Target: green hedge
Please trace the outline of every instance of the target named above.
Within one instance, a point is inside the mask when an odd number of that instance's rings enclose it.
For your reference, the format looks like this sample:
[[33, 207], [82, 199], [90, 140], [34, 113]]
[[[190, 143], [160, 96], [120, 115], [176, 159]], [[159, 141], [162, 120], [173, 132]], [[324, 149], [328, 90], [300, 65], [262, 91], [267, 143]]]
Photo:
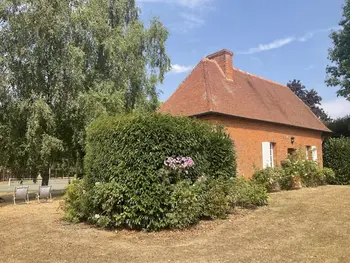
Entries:
[[137, 115], [132, 115], [116, 117], [104, 117], [97, 120], [88, 128], [87, 135], [86, 155], [84, 164], [86, 176], [90, 183], [99, 182], [107, 182], [113, 179], [122, 180], [134, 180], [134, 177], [149, 179], [150, 174], [157, 173], [164, 165], [164, 160], [168, 157], [187, 156], [192, 158], [196, 164], [191, 175], [194, 180], [201, 175], [220, 176], [234, 176], [236, 172], [236, 160], [233, 142], [221, 127], [214, 127], [206, 123], [186, 117], [173, 117], [166, 115], [154, 114], [145, 116]]
[[340, 137], [342, 138], [331, 138], [325, 142], [323, 151], [324, 157], [324, 166], [332, 169], [335, 173], [335, 178], [329, 182], [335, 184], [350, 184], [350, 138]]
[[[233, 142], [221, 127], [212, 126], [207, 123], [186, 117], [172, 117], [167, 115], [153, 114], [151, 115], [133, 115], [114, 117], [104, 117], [97, 120], [88, 128], [87, 133], [86, 155], [84, 162], [85, 172], [84, 179], [86, 198], [88, 204], [86, 208], [80, 208], [78, 203], [78, 211], [87, 211], [84, 215], [78, 214], [79, 220], [87, 220], [98, 225], [106, 227], [123, 227], [139, 229], [155, 230], [170, 227], [183, 227], [197, 222], [202, 213], [198, 212], [199, 204], [195, 200], [200, 196], [193, 184], [204, 178], [210, 179], [236, 177], [236, 160]], [[179, 157], [191, 157], [195, 164], [192, 168], [172, 170], [165, 166], [164, 162], [167, 157]], [[72, 203], [68, 197], [67, 203]]]

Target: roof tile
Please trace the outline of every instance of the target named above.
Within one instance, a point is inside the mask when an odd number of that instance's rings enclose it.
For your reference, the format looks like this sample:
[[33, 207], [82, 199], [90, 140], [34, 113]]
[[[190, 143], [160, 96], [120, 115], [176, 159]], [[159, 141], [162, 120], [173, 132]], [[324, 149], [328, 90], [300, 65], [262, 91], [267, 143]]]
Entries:
[[190, 74], [162, 106], [158, 111], [169, 113], [173, 115], [184, 115], [191, 116], [213, 112], [234, 116], [295, 126], [310, 129], [331, 132], [312, 112], [287, 86], [244, 72], [233, 67], [233, 80], [226, 78], [223, 72], [215, 60], [205, 58], [196, 66]]

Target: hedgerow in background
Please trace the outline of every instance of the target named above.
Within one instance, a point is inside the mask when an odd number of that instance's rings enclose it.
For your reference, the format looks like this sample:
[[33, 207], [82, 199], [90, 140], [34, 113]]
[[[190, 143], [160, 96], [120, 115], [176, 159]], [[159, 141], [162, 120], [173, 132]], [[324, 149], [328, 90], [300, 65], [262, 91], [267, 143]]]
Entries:
[[335, 176], [333, 179], [329, 179], [328, 183], [335, 184], [350, 184], [350, 137], [342, 137], [340, 138], [331, 138], [325, 142], [324, 147], [324, 166], [330, 168], [335, 172]]
[[[204, 199], [203, 191], [197, 189], [205, 189], [217, 193], [215, 183], [207, 187], [201, 187], [212, 179], [236, 177], [236, 159], [233, 143], [222, 127], [218, 127], [186, 117], [173, 117], [166, 115], [153, 114], [149, 115], [132, 115], [112, 117], [103, 117], [94, 122], [88, 129], [86, 147], [84, 189], [87, 193], [90, 204], [86, 214], [79, 218], [104, 227], [123, 227], [138, 229], [156, 230], [171, 227], [183, 227], [196, 223], [202, 217], [205, 207], [200, 201]], [[207, 177], [209, 180], [200, 180]]]

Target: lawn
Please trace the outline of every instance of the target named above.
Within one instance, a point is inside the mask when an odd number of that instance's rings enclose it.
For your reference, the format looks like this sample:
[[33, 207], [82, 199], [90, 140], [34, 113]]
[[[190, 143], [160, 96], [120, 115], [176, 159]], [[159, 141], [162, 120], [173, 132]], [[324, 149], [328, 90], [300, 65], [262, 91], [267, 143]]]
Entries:
[[144, 262], [350, 262], [350, 187], [340, 186], [327, 186], [318, 188], [276, 193], [271, 195], [270, 205], [253, 211], [241, 212], [237, 215], [231, 215], [229, 219], [211, 222], [204, 222], [190, 230], [180, 231], [165, 231], [158, 233], [148, 233], [124, 231], [102, 231], [83, 224], [74, 225], [61, 221], [63, 213], [59, 208], [59, 200], [49, 203], [38, 204], [33, 201], [28, 205], [20, 205], [14, 206], [10, 203], [0, 204], [0, 262]]

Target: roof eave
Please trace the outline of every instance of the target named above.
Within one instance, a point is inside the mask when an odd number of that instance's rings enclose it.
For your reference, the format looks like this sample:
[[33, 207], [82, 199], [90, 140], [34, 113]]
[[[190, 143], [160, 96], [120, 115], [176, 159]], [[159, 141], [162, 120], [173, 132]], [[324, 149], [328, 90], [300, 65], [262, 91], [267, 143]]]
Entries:
[[309, 127], [295, 125], [291, 124], [276, 122], [265, 120], [251, 118], [234, 115], [222, 113], [220, 112], [210, 111], [206, 111], [208, 112], [204, 112], [191, 115], [188, 117], [201, 117], [209, 115], [218, 115], [228, 117], [241, 118], [239, 119], [251, 120], [269, 123], [275, 124], [292, 127], [296, 128], [305, 129], [321, 132], [328, 133], [326, 134], [330, 134], [333, 132], [327, 128], [327, 130], [325, 129], [317, 129]]

